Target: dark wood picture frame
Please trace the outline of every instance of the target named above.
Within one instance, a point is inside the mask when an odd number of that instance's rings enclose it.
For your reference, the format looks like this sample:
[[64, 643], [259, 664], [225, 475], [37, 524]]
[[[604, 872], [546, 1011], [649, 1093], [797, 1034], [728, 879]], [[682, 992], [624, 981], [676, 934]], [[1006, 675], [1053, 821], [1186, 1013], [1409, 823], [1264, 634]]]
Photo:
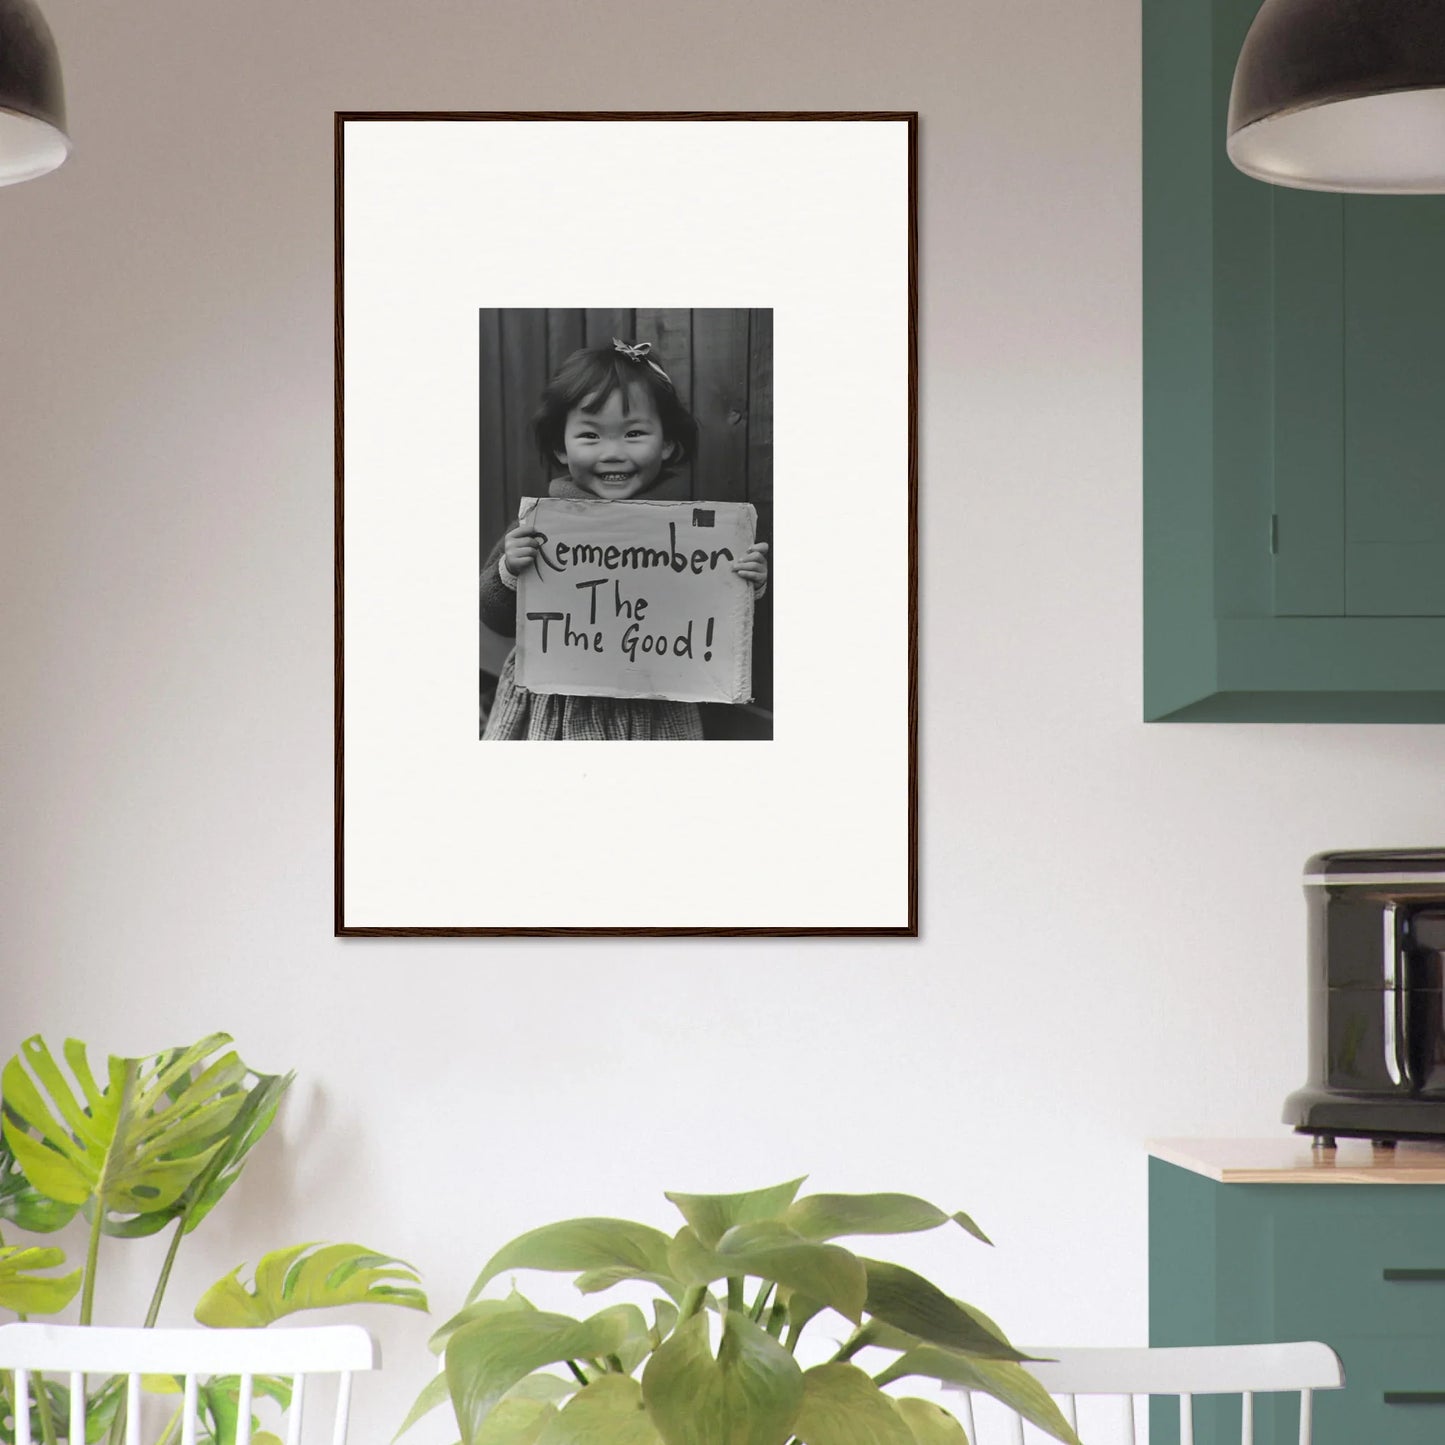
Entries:
[[[918, 241], [917, 237], [918, 117], [916, 112], [753, 112], [569, 111], [499, 112], [356, 111], [335, 113], [335, 285], [334, 744], [334, 932], [337, 937], [913, 937], [919, 935], [918, 706]], [[906, 727], [907, 786], [906, 809], [906, 919], [899, 923], [874, 926], [831, 925], [743, 926], [427, 926], [410, 923], [387, 926], [347, 922], [345, 847], [346, 809], [346, 689], [345, 304], [345, 127], [373, 121], [394, 122], [797, 122], [902, 122], [907, 128], [907, 406]]]

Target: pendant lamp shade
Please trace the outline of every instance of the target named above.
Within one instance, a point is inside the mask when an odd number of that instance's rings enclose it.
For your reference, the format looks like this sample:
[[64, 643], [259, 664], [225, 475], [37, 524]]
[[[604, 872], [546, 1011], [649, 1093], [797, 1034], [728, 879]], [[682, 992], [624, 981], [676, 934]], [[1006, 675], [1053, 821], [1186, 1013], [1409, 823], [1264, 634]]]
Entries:
[[1228, 154], [1237, 167], [1253, 177], [1284, 186], [1325, 191], [1410, 194], [1445, 192], [1445, 4], [1440, 0], [1264, 0], [1244, 43], [1235, 72], [1229, 107]]
[[49, 28], [33, 0], [0, 0], [0, 186], [39, 177], [58, 167], [69, 153], [70, 143], [66, 134], [62, 79], [57, 51]]

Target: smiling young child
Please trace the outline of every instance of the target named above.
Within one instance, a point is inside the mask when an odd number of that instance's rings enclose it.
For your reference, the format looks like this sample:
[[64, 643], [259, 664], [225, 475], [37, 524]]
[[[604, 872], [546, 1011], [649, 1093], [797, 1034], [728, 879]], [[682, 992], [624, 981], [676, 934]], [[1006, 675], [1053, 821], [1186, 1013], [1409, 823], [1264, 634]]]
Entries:
[[[650, 343], [628, 344], [614, 338], [611, 346], [578, 350], [568, 357], [546, 386], [532, 422], [534, 441], [545, 462], [567, 468], [549, 484], [549, 496], [623, 502], [644, 495], [695, 452], [698, 427], [663, 368], [649, 359]], [[482, 740], [701, 740], [701, 715], [696, 704], [680, 701], [531, 693], [515, 684], [515, 648], [503, 666]], [[506, 534], [482, 567], [481, 616], [486, 625], [505, 636], [516, 636], [516, 579], [536, 561], [543, 539], [534, 528], [518, 522]], [[755, 544], [731, 566], [761, 595], [768, 580], [767, 543]]]

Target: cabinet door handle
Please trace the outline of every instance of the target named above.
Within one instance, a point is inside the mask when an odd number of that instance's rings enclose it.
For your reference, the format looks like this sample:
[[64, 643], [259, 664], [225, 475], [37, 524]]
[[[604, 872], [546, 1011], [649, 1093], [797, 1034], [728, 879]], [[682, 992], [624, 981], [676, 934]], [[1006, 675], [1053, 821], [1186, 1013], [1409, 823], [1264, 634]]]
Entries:
[[1384, 1268], [1383, 1279], [1390, 1282], [1445, 1282], [1445, 1268]]
[[1384, 1392], [1383, 1398], [1385, 1405], [1414, 1406], [1436, 1406], [1445, 1405], [1445, 1391], [1398, 1391], [1394, 1392]]

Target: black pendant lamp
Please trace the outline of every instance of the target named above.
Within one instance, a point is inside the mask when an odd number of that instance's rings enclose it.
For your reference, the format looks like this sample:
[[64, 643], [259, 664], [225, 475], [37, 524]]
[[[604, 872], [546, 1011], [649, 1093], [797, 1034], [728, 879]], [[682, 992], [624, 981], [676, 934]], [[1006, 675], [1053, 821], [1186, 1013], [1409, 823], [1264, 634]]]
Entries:
[[1445, 0], [1264, 0], [1246, 39], [1235, 71], [1228, 118], [1228, 154], [1238, 169], [1261, 180], [1285, 186], [1326, 191], [1411, 194], [1445, 192]]
[[66, 133], [62, 79], [56, 46], [47, 24], [33, 0], [0, 0], [0, 186], [39, 177], [58, 167], [69, 153], [70, 143]]

